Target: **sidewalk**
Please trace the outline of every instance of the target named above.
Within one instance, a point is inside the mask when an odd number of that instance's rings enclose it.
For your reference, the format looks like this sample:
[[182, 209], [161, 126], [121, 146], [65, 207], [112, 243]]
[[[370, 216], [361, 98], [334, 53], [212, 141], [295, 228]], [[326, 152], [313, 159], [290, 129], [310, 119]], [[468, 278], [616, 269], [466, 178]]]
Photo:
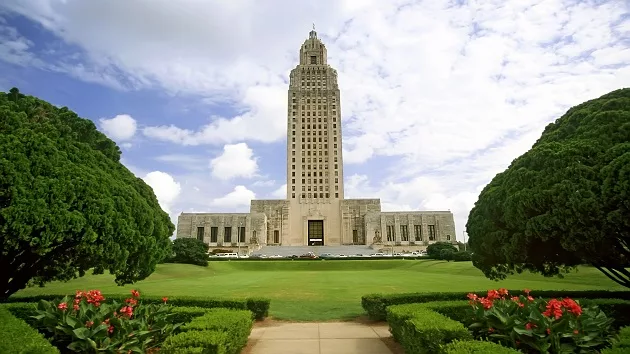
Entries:
[[247, 347], [243, 350], [242, 354], [386, 354], [398, 354], [403, 352], [392, 339], [386, 323], [366, 324], [354, 322], [290, 323], [277, 322], [270, 324], [255, 325], [251, 333]]

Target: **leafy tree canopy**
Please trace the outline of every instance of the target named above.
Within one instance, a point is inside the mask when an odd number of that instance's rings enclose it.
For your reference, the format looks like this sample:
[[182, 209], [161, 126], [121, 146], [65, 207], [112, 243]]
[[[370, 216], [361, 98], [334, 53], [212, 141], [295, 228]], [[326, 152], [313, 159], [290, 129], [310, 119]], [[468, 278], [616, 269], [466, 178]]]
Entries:
[[437, 243], [430, 244], [427, 248], [426, 253], [427, 251], [427, 256], [434, 259], [440, 259], [441, 251], [447, 249], [447, 250], [451, 250], [452, 252], [456, 252], [458, 251], [456, 247], [452, 244], [448, 242], [435, 242]]
[[172, 261], [176, 263], [195, 264], [193, 265], [208, 266], [208, 245], [202, 241], [195, 238], [178, 238], [174, 240], [172, 248], [174, 254]]
[[628, 270], [630, 253], [630, 88], [615, 91], [572, 108], [563, 116], [547, 126], [531, 150], [514, 160], [507, 170], [499, 174], [484, 188], [471, 212], [466, 226], [474, 264], [491, 279], [503, 279], [508, 274], [528, 270], [548, 276], [561, 275], [580, 264], [592, 264], [616, 282], [630, 287], [630, 274]]
[[0, 93], [0, 212], [0, 291], [0, 299], [7, 297], [30, 283], [41, 284], [54, 280], [67, 280], [83, 275], [92, 267], [97, 274], [107, 270], [113, 274], [120, 285], [144, 279], [154, 271], [156, 265], [166, 254], [174, 227], [168, 215], [161, 209], [151, 188], [120, 163], [120, 151], [116, 144], [97, 130], [92, 121], [81, 118], [67, 108], [58, 108], [42, 100], [21, 94], [14, 88], [8, 93]]

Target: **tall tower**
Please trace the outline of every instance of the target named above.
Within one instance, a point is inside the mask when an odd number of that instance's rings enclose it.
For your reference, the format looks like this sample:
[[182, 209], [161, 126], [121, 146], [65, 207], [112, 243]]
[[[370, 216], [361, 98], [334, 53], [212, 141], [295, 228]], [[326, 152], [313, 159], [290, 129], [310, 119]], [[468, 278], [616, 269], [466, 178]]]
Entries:
[[340, 113], [340, 93], [337, 80], [337, 71], [327, 64], [327, 53], [325, 45], [321, 42], [314, 28], [300, 48], [299, 63], [290, 73], [290, 84], [288, 92], [287, 147], [287, 195], [289, 207], [288, 234], [289, 243], [295, 245], [322, 245], [341, 244], [342, 224], [341, 204], [344, 197], [343, 175], [342, 140]]
[[337, 80], [337, 71], [327, 64], [327, 50], [313, 29], [300, 49], [300, 63], [290, 72], [290, 84], [288, 92], [287, 187], [287, 198], [304, 203], [311, 203], [318, 199], [344, 199], [343, 176], [342, 141], [340, 114], [340, 93]]

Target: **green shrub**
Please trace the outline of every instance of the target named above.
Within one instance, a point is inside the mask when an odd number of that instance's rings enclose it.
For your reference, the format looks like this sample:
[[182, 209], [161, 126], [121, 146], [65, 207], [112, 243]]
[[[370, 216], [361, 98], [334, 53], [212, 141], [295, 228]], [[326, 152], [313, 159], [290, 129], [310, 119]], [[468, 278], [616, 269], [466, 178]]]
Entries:
[[186, 331], [167, 338], [161, 347], [160, 354], [196, 354], [200, 353], [205, 354], [229, 354], [226, 351], [226, 346], [228, 335], [227, 333], [219, 331]]
[[194, 319], [194, 318], [199, 317], [207, 313], [210, 309], [199, 307], [172, 307], [173, 322], [180, 323], [187, 323]]
[[461, 251], [453, 254], [453, 261], [458, 262], [467, 261], [471, 261], [472, 259], [472, 253], [468, 251]]
[[31, 326], [36, 328], [36, 320], [32, 316], [37, 315], [37, 303], [10, 303], [1, 305], [8, 310], [11, 314], [17, 318], [22, 320]]
[[586, 306], [595, 305], [599, 307], [607, 316], [614, 319], [612, 326], [616, 329], [627, 326], [630, 326], [630, 300], [614, 299], [580, 299], [580, 303]]
[[[217, 308], [246, 309], [252, 311], [257, 320], [261, 320], [268, 316], [270, 300], [262, 298], [240, 299], [236, 300], [218, 299], [200, 296], [174, 296], [168, 298], [168, 304], [174, 306], [210, 308]], [[41, 300], [54, 301], [60, 301], [64, 296], [62, 295], [38, 295], [32, 296], [10, 297], [7, 301], [11, 303], [19, 302], [28, 303], [36, 303]], [[163, 297], [159, 296], [143, 295], [143, 303], [148, 304], [159, 304], [163, 303]], [[119, 302], [124, 302], [127, 296], [120, 294], [103, 294], [108, 299], [115, 300]]]
[[473, 340], [472, 336], [462, 323], [451, 319], [441, 314], [429, 309], [423, 304], [406, 304], [402, 305], [392, 306], [387, 308], [387, 320], [393, 336], [403, 347], [408, 354], [439, 353], [441, 346], [456, 340]]
[[195, 238], [176, 238], [172, 244], [173, 257], [169, 259], [170, 262], [174, 263], [193, 264], [191, 265], [208, 266], [208, 245], [202, 241]]
[[624, 327], [620, 329], [618, 335], [618, 339], [612, 343], [612, 347], [602, 350], [600, 354], [626, 354], [630, 352], [630, 327]]
[[[394, 305], [416, 303], [423, 303], [435, 301], [443, 301], [466, 300], [468, 292], [427, 292], [425, 293], [376, 294], [370, 294], [362, 297], [362, 305], [371, 319], [381, 321], [386, 319], [386, 310], [387, 306]], [[561, 290], [535, 290], [531, 292], [535, 297], [558, 298], [568, 297], [582, 299], [619, 299], [630, 300], [630, 291], [582, 290], [569, 291]], [[509, 290], [510, 294], [517, 296], [524, 294], [523, 290]], [[485, 296], [488, 291], [474, 291], [479, 296]]]
[[454, 253], [459, 251], [458, 250], [452, 243], [448, 242], [437, 242], [432, 244], [431, 244], [427, 247], [426, 251], [429, 258], [437, 259], [441, 259], [440, 257], [441, 251], [445, 249], [450, 250]]
[[253, 316], [252, 312], [245, 310], [217, 309], [209, 309], [207, 313], [199, 317], [194, 318], [191, 322], [181, 327], [181, 332], [196, 331], [217, 331], [226, 333], [225, 348], [225, 352], [229, 354], [237, 354], [246, 345], [253, 323]]
[[496, 343], [485, 341], [462, 341], [456, 340], [444, 346], [442, 349], [442, 354], [484, 354], [488, 353], [497, 354], [518, 354], [522, 352], [511, 348], [504, 347]]
[[270, 305], [270, 300], [263, 298], [248, 298], [246, 301], [246, 308], [253, 313], [256, 320], [262, 320], [268, 316]]
[[11, 312], [4, 306], [0, 306], [0, 329], [3, 338], [0, 342], [0, 353], [33, 354], [50, 354], [54, 353], [58, 354], [59, 350], [48, 342], [44, 337], [33, 328], [23, 321], [13, 316]]
[[445, 316], [453, 320], [466, 324], [469, 320], [467, 314], [470, 307], [468, 301], [434, 301], [436, 302], [421, 303], [422, 307], [432, 310]]

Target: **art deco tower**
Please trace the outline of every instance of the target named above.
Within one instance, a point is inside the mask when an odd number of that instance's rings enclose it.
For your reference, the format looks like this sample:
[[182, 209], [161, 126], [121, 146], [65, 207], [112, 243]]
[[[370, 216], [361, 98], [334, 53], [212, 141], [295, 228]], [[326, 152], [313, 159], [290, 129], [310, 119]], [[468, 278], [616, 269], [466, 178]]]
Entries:
[[307, 203], [324, 203], [344, 198], [343, 176], [342, 141], [340, 113], [340, 93], [337, 80], [337, 71], [327, 64], [327, 49], [317, 36], [314, 28], [300, 49], [299, 64], [290, 72], [290, 84], [288, 92], [287, 151], [287, 198], [291, 201], [297, 201], [301, 204]]

